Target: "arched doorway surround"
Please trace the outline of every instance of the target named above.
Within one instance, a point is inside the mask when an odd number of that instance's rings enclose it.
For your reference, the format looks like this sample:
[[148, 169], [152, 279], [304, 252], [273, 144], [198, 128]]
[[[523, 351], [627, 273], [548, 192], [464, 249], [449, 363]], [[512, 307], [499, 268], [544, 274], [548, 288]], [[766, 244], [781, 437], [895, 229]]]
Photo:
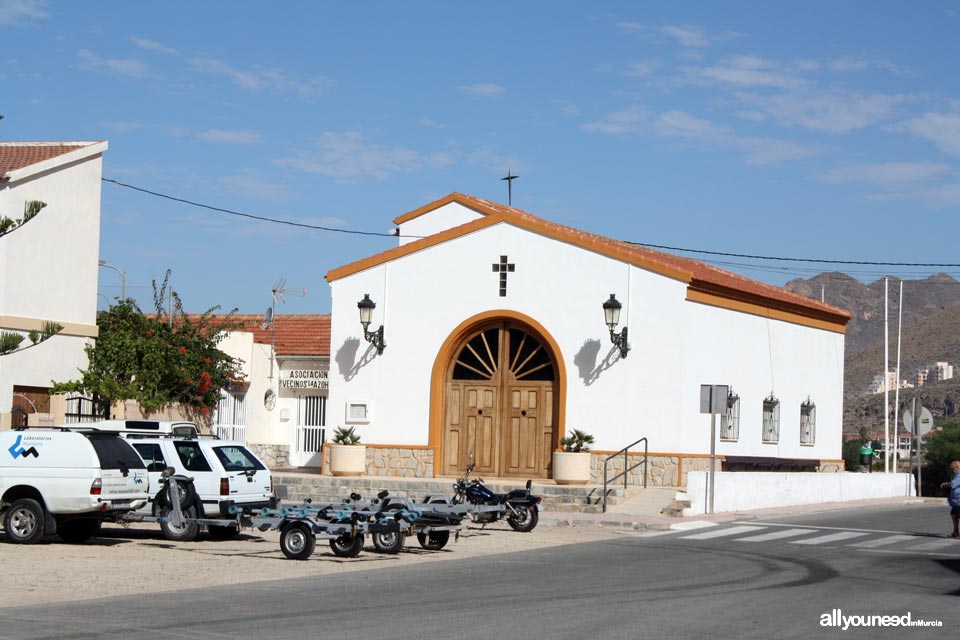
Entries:
[[434, 468], [437, 475], [457, 475], [466, 467], [468, 453], [473, 453], [477, 473], [505, 477], [549, 477], [553, 452], [565, 428], [566, 373], [558, 344], [540, 323], [525, 315], [511, 310], [491, 310], [465, 320], [449, 335], [440, 348], [432, 370], [430, 416], [430, 444], [435, 453]]

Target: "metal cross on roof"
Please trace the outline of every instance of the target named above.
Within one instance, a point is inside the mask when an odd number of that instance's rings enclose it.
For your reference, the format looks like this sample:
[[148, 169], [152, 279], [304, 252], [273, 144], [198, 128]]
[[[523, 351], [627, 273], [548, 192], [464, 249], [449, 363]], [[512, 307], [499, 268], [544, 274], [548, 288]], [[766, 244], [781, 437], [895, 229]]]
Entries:
[[520, 176], [512, 175], [511, 168], [508, 168], [508, 175], [500, 180], [508, 182], [508, 206], [512, 206], [512, 181]]

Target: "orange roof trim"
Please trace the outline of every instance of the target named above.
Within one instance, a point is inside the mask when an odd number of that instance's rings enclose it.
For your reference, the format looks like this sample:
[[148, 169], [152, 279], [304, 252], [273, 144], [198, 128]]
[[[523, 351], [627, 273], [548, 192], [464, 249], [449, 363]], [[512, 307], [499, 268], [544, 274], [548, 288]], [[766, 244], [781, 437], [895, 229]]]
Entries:
[[801, 324], [843, 332], [851, 316], [848, 311], [763, 283], [726, 271], [705, 263], [546, 221], [525, 211], [461, 193], [453, 193], [394, 219], [395, 224], [401, 224], [454, 202], [481, 213], [484, 217], [334, 269], [327, 273], [326, 279], [331, 282], [500, 223], [505, 223], [598, 253], [688, 284], [688, 299], [699, 302], [765, 316], [786, 319]]

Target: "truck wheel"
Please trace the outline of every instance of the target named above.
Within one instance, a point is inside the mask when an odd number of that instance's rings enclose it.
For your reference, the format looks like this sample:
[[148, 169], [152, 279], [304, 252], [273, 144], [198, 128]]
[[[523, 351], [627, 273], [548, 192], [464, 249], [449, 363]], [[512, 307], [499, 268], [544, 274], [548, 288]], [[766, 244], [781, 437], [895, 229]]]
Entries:
[[58, 523], [57, 534], [62, 541], [71, 544], [77, 544], [85, 542], [95, 535], [100, 529], [101, 524], [99, 520], [89, 519], [78, 519], [68, 520]]
[[350, 558], [356, 557], [362, 551], [364, 544], [364, 535], [359, 533], [351, 537], [346, 534], [342, 534], [338, 537], [329, 541], [330, 546], [334, 554], [339, 557]]
[[433, 531], [428, 534], [423, 532], [418, 533], [417, 536], [422, 548], [429, 550], [440, 550], [444, 548], [449, 541], [450, 533], [448, 530], [441, 530], [439, 531]]
[[[199, 526], [196, 522], [197, 516], [197, 511], [196, 506], [192, 505], [182, 510], [183, 517], [188, 521], [181, 526], [175, 526], [166, 519], [159, 524], [165, 537], [169, 540], [187, 542], [193, 541], [197, 537], [199, 530]], [[172, 514], [172, 510], [167, 507], [160, 509], [160, 515], [165, 518], [169, 518]]]
[[215, 540], [228, 540], [236, 537], [239, 533], [238, 527], [230, 525], [208, 525], [208, 532], [210, 537]]
[[9, 541], [18, 544], [32, 544], [38, 542], [45, 534], [45, 514], [43, 506], [37, 501], [32, 499], [20, 499], [13, 502], [6, 512], [4, 519], [4, 525]]

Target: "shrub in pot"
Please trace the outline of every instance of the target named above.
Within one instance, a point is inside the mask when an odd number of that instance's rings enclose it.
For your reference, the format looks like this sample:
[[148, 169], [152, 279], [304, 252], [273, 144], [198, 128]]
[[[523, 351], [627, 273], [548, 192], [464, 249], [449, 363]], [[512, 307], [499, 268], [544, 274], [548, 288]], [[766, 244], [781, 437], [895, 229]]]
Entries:
[[591, 455], [589, 451], [589, 445], [593, 444], [594, 440], [593, 436], [579, 429], [574, 429], [568, 437], [561, 438], [559, 442], [563, 450], [553, 452], [553, 479], [558, 484], [587, 484], [591, 478]]
[[335, 432], [332, 442], [327, 445], [330, 450], [330, 471], [335, 476], [359, 476], [364, 474], [366, 470], [366, 446], [359, 444], [360, 436], [355, 431], [354, 427], [345, 428], [339, 427]]

